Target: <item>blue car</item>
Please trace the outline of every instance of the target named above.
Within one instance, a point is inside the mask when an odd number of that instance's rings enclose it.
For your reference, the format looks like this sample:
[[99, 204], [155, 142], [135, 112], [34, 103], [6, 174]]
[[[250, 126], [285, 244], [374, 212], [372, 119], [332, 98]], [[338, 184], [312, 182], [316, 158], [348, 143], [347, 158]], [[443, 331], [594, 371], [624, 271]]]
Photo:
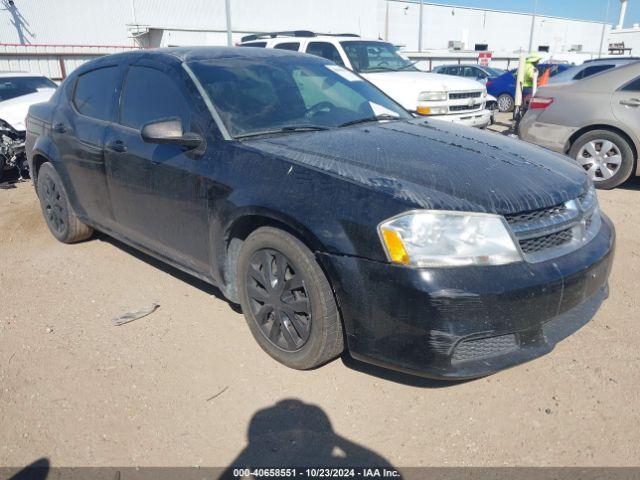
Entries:
[[[497, 98], [498, 108], [500, 112], [508, 112], [514, 109], [515, 103], [516, 69], [513, 69], [494, 79], [489, 79], [486, 84], [487, 90], [489, 94]], [[541, 76], [546, 69], [551, 69], [550, 77], [569, 69], [572, 65], [562, 64], [539, 64], [538, 69]], [[525, 94], [528, 92], [525, 89]]]

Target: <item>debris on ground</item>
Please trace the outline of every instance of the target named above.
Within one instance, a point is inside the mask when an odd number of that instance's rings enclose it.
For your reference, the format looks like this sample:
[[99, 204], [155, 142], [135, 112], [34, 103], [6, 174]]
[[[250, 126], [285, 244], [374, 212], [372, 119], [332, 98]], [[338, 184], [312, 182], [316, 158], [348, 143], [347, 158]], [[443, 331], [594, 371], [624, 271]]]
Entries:
[[113, 319], [112, 321], [113, 325], [118, 326], [125, 324], [144, 317], [154, 312], [158, 308], [161, 306], [157, 303], [152, 303], [150, 306], [131, 311]]
[[215, 394], [209, 398], [208, 397], [207, 402], [212, 400], [216, 398], [225, 392], [225, 391], [230, 387], [226, 386], [225, 387]]

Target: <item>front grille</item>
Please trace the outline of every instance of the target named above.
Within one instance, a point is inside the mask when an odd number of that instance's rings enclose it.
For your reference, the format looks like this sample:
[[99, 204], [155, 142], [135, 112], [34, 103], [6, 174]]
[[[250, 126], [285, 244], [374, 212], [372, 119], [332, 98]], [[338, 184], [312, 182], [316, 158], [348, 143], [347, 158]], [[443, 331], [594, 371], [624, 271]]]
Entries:
[[508, 222], [515, 225], [519, 224], [532, 222], [543, 218], [547, 218], [567, 212], [566, 211], [566, 206], [562, 204], [548, 208], [523, 212], [509, 215], [504, 215]]
[[517, 349], [518, 345], [515, 334], [510, 334], [480, 339], [463, 341], [458, 344], [454, 350], [452, 358], [453, 361], [464, 361], [482, 358], [495, 356], [510, 352]]
[[479, 105], [470, 105], [472, 106], [466, 105], [453, 105], [455, 106], [450, 106], [449, 109], [451, 112], [455, 112], [464, 111], [475, 110], [481, 106]]
[[546, 249], [560, 246], [571, 241], [573, 237], [572, 230], [571, 228], [565, 230], [542, 236], [518, 241], [523, 252], [526, 254], [534, 253]]
[[476, 91], [474, 92], [464, 92], [450, 93], [449, 96], [450, 99], [461, 99], [478, 98], [482, 95], [482, 91]]
[[504, 216], [523, 253], [526, 260], [530, 262], [539, 262], [562, 255], [574, 250], [594, 237], [600, 227], [600, 218], [597, 212], [597, 197], [592, 189], [572, 200], [546, 208], [538, 209], [510, 214]]

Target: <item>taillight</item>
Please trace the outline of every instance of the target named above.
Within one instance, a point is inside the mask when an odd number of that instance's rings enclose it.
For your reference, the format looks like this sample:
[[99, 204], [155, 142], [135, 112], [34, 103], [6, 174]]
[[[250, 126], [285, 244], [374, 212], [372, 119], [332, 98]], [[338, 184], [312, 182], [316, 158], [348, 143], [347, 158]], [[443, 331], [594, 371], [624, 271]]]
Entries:
[[491, 85], [495, 82], [492, 80], [488, 80], [485, 85], [486, 85], [486, 87], [492, 86]]
[[533, 97], [530, 102], [529, 104], [529, 108], [532, 109], [545, 109], [551, 105], [554, 101], [554, 99], [552, 98], [538, 97]]

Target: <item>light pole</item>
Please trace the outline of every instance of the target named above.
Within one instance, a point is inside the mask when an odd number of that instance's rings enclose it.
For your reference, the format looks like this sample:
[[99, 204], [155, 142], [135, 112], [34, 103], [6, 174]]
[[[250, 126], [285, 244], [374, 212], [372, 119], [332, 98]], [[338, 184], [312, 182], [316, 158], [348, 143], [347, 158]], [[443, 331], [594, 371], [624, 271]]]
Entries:
[[529, 45], [529, 50], [528, 48], [529, 54], [532, 50], [533, 44], [533, 40], [535, 25], [537, 10], [537, 8], [538, 0], [534, 0], [534, 4], [532, 20], [530, 32]]
[[418, 52], [422, 52], [423, 38], [423, 0], [420, 0], [419, 13], [419, 29], [418, 36], [419, 34], [418, 43], [419, 43], [418, 48]]
[[610, 5], [610, 0], [607, 0], [605, 15], [603, 19], [601, 37], [599, 52], [599, 54], [598, 58], [602, 57], [604, 41], [607, 22], [608, 18], [608, 14]]
[[231, 13], [230, 0], [225, 0], [226, 19], [227, 41], [227, 46], [232, 48], [233, 44], [232, 34], [231, 17]]

